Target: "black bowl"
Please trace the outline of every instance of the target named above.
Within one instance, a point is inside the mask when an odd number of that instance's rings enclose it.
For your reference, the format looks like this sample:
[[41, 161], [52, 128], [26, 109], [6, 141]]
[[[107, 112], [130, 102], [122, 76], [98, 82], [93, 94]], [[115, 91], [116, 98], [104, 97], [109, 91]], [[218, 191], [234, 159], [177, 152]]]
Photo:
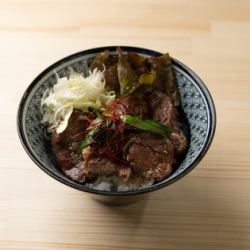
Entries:
[[[173, 58], [173, 65], [178, 86], [181, 95], [182, 107], [189, 124], [190, 130], [190, 143], [188, 151], [185, 158], [176, 171], [163, 181], [146, 188], [134, 191], [113, 192], [92, 189], [76, 183], [65, 177], [61, 171], [57, 168], [50, 148], [44, 137], [41, 122], [42, 116], [40, 112], [40, 101], [45, 90], [56, 83], [55, 70], [61, 76], [67, 76], [68, 72], [67, 68], [70, 66], [77, 72], [86, 72], [90, 61], [99, 53], [105, 50], [109, 50], [111, 54], [116, 52], [116, 46], [110, 47], [101, 47], [83, 51], [69, 56], [62, 59], [50, 66], [37, 76], [24, 93], [19, 106], [17, 118], [17, 125], [19, 137], [24, 148], [33, 161], [44, 171], [49, 175], [59, 181], [69, 186], [82, 191], [98, 195], [97, 197], [109, 200], [114, 197], [123, 201], [125, 196], [132, 196], [149, 192], [162, 188], [178, 180], [184, 176], [196, 166], [205, 155], [213, 139], [216, 123], [216, 116], [214, 104], [211, 95], [202, 80], [190, 69], [182, 63]], [[133, 51], [141, 54], [145, 56], [158, 56], [162, 53], [146, 49], [134, 47], [120, 46], [125, 52]]]

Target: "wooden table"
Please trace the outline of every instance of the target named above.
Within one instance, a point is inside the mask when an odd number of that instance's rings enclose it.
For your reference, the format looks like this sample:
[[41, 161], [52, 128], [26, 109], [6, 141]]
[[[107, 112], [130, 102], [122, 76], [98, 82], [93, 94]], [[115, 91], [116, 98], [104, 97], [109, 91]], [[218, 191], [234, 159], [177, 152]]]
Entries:
[[[0, 111], [1, 125], [0, 136], [1, 140], [0, 177], [0, 250], [51, 250], [98, 249], [102, 250], [133, 249], [233, 249], [250, 249], [250, 11], [250, 1], [218, 0], [211, 1], [159, 0], [128, 0], [124, 1], [112, 0], [62, 1], [2, 0], [0, 4]], [[139, 46], [166, 52], [179, 59], [192, 68], [205, 82], [212, 94], [217, 110], [218, 121], [216, 135], [210, 150], [199, 166], [186, 177], [174, 184], [153, 194], [147, 199], [127, 207], [110, 207], [101, 205], [80, 192], [65, 186], [46, 175], [31, 161], [22, 148], [16, 132], [16, 113], [19, 101], [26, 87], [40, 71], [57, 60], [74, 52], [98, 46], [118, 44]]]

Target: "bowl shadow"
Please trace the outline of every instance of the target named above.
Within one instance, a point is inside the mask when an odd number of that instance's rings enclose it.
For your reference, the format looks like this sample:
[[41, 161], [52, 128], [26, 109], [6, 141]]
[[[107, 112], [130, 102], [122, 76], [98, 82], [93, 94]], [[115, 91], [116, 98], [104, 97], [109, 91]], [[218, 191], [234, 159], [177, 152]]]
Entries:
[[[196, 178], [186, 178], [186, 180], [181, 181], [176, 185], [172, 185], [167, 188], [151, 193], [136, 203], [131, 204], [127, 206], [103, 206], [104, 216], [113, 220], [113, 225], [119, 238], [120, 244], [125, 246], [146, 249], [247, 249], [247, 241], [249, 244], [249, 237], [243, 229], [248, 227], [247, 221], [242, 221], [240, 227], [236, 225], [239, 220], [239, 214], [238, 207], [231, 206], [220, 197], [226, 193], [226, 186], [222, 185], [219, 179], [214, 181], [206, 180], [204, 185], [200, 185], [200, 180]], [[214, 192], [216, 186], [217, 193]], [[113, 219], [117, 217], [117, 222]], [[230, 195], [226, 198], [230, 199]]]

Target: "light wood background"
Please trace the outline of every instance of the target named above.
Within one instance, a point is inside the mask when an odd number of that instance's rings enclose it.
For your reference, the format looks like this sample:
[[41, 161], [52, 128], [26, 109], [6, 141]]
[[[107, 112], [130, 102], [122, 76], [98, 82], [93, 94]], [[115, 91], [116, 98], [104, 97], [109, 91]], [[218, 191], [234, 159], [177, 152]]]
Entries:
[[[19, 0], [0, 0], [0, 146], [0, 250], [61, 250], [98, 249], [103, 250], [134, 249], [224, 249], [228, 250], [243, 249], [250, 249], [250, 10], [250, 1], [218, 0], [169, 0], [128, 0], [124, 1], [112, 0], [75, 0]], [[75, 52], [98, 46], [119, 44], [140, 46], [166, 52], [179, 59], [192, 68], [205, 82], [212, 94], [217, 109], [218, 123], [214, 141], [204, 160], [188, 176], [174, 184], [153, 194], [147, 199], [127, 207], [107, 207], [95, 202], [84, 194], [65, 186], [46, 175], [31, 161], [22, 148], [16, 132], [16, 113], [19, 101], [28, 84], [46, 67], [61, 58]]]

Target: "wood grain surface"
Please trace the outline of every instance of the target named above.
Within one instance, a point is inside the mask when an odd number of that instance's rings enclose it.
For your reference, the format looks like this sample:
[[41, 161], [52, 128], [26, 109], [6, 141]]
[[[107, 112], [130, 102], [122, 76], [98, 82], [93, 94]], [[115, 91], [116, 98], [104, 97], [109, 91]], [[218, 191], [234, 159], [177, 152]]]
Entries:
[[[22, 0], [0, 0], [0, 117], [1, 121], [0, 140], [0, 250], [62, 250], [97, 249], [101, 250], [134, 249], [224, 249], [228, 250], [243, 249], [250, 249], [250, 1], [218, 0], [135, 0], [120, 1], [116, 0], [74, 0]], [[19, 101], [28, 84], [46, 67], [61, 58], [78, 51], [98, 46], [118, 44], [139, 46], [169, 53], [174, 57], [182, 61], [195, 71], [204, 81], [211, 92], [215, 102], [218, 118], [215, 139], [207, 155], [195, 170], [176, 183], [151, 195], [138, 203], [124, 207], [112, 207], [104, 206], [91, 199], [83, 193], [65, 186], [46, 175], [32, 162], [24, 151], [19, 141], [16, 130], [16, 114]]]

